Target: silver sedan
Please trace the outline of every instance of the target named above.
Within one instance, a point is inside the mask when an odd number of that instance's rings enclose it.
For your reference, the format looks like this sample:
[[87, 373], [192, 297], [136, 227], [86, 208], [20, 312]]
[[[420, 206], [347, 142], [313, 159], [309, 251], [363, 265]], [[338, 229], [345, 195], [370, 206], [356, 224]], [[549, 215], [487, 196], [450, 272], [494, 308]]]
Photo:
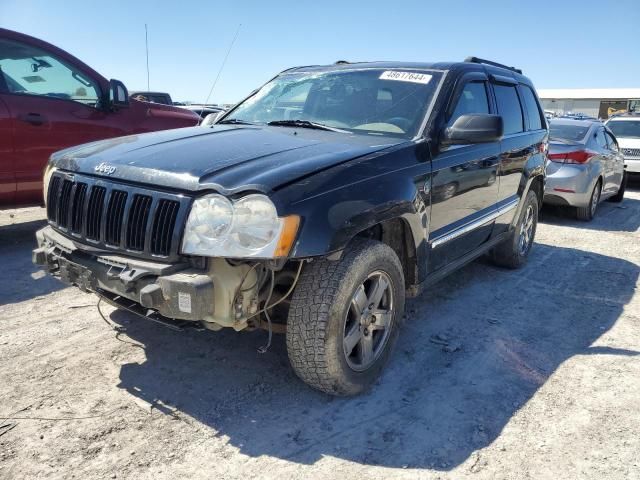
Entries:
[[615, 137], [611, 131], [599, 121], [583, 120], [555, 119], [550, 121], [550, 135], [544, 203], [565, 206], [575, 207], [578, 219], [588, 221], [592, 219], [600, 202], [606, 199], [619, 202], [623, 200], [625, 187], [624, 157], [620, 151]]

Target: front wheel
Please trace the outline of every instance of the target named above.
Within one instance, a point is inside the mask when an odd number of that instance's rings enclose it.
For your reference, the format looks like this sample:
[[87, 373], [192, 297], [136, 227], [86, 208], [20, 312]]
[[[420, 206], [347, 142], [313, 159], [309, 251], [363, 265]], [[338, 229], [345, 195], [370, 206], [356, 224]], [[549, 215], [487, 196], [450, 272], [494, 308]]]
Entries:
[[526, 196], [514, 230], [507, 240], [506, 240], [493, 249], [491, 256], [494, 263], [500, 266], [511, 268], [518, 268], [526, 263], [527, 258], [533, 244], [538, 222], [539, 206], [537, 195], [534, 191], [529, 191]]
[[405, 289], [402, 267], [396, 254], [388, 245], [372, 240], [358, 239], [343, 254], [340, 260], [317, 259], [306, 266], [294, 291], [288, 317], [286, 341], [289, 358], [295, 373], [310, 386], [327, 393], [337, 395], [355, 395], [369, 387], [378, 377], [390, 355], [397, 338], [399, 323], [403, 313], [405, 297]]

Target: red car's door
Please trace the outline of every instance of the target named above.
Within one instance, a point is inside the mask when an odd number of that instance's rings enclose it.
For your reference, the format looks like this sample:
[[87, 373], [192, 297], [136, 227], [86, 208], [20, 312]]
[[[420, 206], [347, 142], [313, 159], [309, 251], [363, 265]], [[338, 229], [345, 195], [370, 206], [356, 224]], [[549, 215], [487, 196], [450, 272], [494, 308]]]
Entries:
[[11, 115], [14, 135], [13, 148], [13, 164], [16, 184], [15, 203], [22, 205], [42, 203], [42, 179], [44, 167], [51, 153], [74, 145], [125, 134], [130, 130], [130, 123], [118, 114], [108, 113], [99, 107], [103, 94], [100, 84], [74, 65], [41, 48], [14, 40], [0, 39], [0, 64], [6, 85], [6, 91], [2, 97]]
[[11, 118], [7, 107], [2, 100], [2, 83], [0, 79], [0, 208], [5, 208], [14, 205], [15, 199], [16, 183], [14, 174], [13, 157], [13, 135]]

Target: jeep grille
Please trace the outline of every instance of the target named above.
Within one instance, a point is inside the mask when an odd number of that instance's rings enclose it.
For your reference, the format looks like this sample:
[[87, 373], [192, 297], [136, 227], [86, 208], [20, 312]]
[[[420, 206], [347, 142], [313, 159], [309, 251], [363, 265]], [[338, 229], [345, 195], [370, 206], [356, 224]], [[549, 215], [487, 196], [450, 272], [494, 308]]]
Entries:
[[186, 196], [145, 189], [83, 176], [56, 172], [51, 179], [48, 192], [47, 207], [48, 220], [54, 229], [72, 238], [90, 245], [139, 257], [151, 257], [174, 258], [179, 256], [179, 243], [181, 239], [181, 233], [177, 226], [183, 224], [190, 200]]

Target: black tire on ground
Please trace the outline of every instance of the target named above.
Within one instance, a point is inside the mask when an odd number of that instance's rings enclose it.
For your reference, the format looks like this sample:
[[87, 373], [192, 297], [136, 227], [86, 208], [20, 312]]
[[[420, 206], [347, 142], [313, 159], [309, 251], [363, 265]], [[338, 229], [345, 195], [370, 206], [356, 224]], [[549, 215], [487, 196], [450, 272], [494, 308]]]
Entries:
[[609, 201], [617, 203], [619, 203], [623, 201], [627, 183], [628, 179], [628, 175], [626, 171], [625, 173], [624, 171], [622, 181], [618, 191], [615, 195], [609, 198]]
[[[388, 359], [396, 341], [404, 309], [405, 293], [403, 270], [397, 255], [389, 246], [375, 240], [355, 239], [338, 260], [317, 259], [305, 266], [293, 294], [287, 322], [286, 340], [289, 359], [296, 374], [309, 385], [324, 392], [335, 395], [355, 395], [367, 389], [378, 377]], [[360, 315], [360, 311], [366, 311], [366, 315]]]
[[598, 180], [591, 194], [589, 204], [584, 207], [576, 207], [576, 215], [577, 219], [584, 221], [590, 221], [594, 218], [600, 199], [601, 192], [602, 186], [601, 180]]
[[525, 264], [533, 243], [537, 226], [539, 210], [539, 204], [537, 196], [535, 192], [530, 190], [526, 196], [515, 227], [512, 235], [493, 249], [491, 253], [491, 258], [496, 265], [503, 267], [515, 269], [520, 267]]

